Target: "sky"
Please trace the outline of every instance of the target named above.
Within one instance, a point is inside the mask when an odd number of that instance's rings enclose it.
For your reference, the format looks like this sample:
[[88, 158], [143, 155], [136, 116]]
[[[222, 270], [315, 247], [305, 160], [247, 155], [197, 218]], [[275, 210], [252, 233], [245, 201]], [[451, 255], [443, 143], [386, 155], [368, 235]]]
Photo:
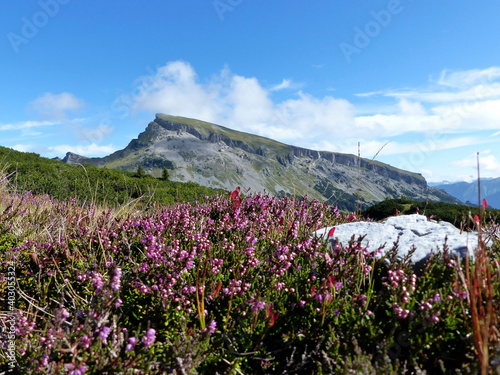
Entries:
[[123, 148], [144, 130], [157, 113], [194, 118], [274, 139], [285, 143], [317, 150], [357, 154], [359, 142], [361, 156], [422, 174], [429, 182], [471, 180], [477, 178], [477, 158], [479, 153], [481, 177], [500, 177], [500, 2], [491, 0], [388, 0], [384, 1], [320, 0], [313, 1], [283, 0], [149, 0], [145, 1], [61, 0], [1, 0], [0, 8], [0, 146], [37, 153], [45, 157], [64, 157], [67, 151], [90, 157], [101, 157]]

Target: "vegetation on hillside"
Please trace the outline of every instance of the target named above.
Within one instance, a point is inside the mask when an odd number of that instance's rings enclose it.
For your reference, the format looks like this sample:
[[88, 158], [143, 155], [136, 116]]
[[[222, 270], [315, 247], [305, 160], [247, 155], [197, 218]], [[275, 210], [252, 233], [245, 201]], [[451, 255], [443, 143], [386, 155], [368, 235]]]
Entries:
[[164, 205], [180, 202], [200, 200], [207, 196], [213, 196], [217, 193], [212, 189], [193, 183], [185, 183], [168, 181], [168, 173], [159, 179], [148, 176], [142, 167], [142, 171], [130, 172], [95, 167], [89, 164], [77, 165], [69, 165], [56, 160], [47, 159], [33, 153], [23, 153], [0, 147], [0, 165], [4, 170], [6, 174], [12, 174], [9, 179], [11, 188], [17, 192], [29, 191], [35, 194], [48, 194], [53, 198], [61, 201], [75, 199], [80, 203], [89, 202], [101, 204], [105, 203], [112, 206], [119, 206], [139, 197], [143, 197], [144, 202], [154, 202]]

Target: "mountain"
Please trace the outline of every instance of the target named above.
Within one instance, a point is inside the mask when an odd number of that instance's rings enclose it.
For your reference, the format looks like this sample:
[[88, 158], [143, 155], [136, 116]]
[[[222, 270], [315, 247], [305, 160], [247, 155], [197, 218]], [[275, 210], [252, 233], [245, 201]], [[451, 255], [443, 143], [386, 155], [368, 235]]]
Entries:
[[[464, 202], [472, 202], [472, 204], [477, 205], [478, 203], [478, 185], [477, 180], [470, 182], [458, 182], [435, 185], [436, 188], [444, 190], [449, 194]], [[490, 207], [500, 209], [500, 178], [486, 178], [481, 180], [481, 199], [486, 199]]]
[[284, 144], [270, 139], [234, 130], [221, 126], [193, 119], [157, 114], [155, 120], [148, 125], [146, 129], [124, 149], [102, 158], [86, 158], [69, 152], [63, 160], [67, 163], [88, 163], [102, 167], [135, 171], [141, 164], [148, 173], [159, 177], [163, 168], [170, 169], [170, 178], [175, 181], [193, 181], [206, 186], [229, 190], [239, 186], [251, 192], [267, 192], [274, 195], [290, 194], [317, 198], [350, 210], [356, 209], [358, 191], [363, 208], [389, 197], [398, 198], [403, 195], [418, 200], [444, 201], [454, 203], [461, 203], [443, 191], [428, 186], [424, 178], [419, 174], [398, 169], [386, 164], [361, 158], [358, 165], [358, 158], [353, 155], [322, 151], [316, 151]]

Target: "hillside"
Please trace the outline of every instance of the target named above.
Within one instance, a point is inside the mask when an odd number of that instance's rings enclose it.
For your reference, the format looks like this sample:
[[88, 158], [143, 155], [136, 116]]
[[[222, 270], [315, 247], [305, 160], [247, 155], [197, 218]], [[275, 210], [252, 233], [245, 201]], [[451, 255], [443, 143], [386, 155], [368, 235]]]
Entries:
[[154, 176], [159, 176], [163, 168], [169, 169], [173, 181], [191, 181], [213, 188], [232, 189], [238, 186], [252, 192], [267, 192], [278, 196], [287, 194], [313, 197], [349, 210], [356, 210], [357, 194], [364, 208], [386, 198], [398, 198], [403, 195], [416, 200], [444, 201], [454, 203], [460, 202], [443, 191], [429, 187], [423, 177], [419, 174], [401, 170], [386, 164], [361, 158], [358, 165], [358, 158], [354, 155], [312, 150], [284, 144], [270, 139], [234, 130], [221, 126], [197, 120], [158, 114], [145, 130], [124, 149], [103, 158], [86, 158], [70, 153], [62, 160], [68, 164], [86, 162], [101, 167], [134, 171], [141, 165]]
[[47, 194], [58, 200], [69, 200], [74, 198], [82, 203], [89, 202], [104, 203], [114, 206], [127, 203], [131, 200], [142, 196], [162, 204], [172, 204], [179, 201], [193, 201], [201, 199], [205, 196], [212, 196], [216, 194], [215, 190], [192, 183], [185, 183], [160, 180], [151, 176], [140, 178], [133, 172], [122, 171], [96, 167], [90, 164], [71, 165], [65, 164], [60, 161], [41, 157], [37, 154], [20, 152], [0, 146], [0, 181], [3, 175], [12, 174], [9, 180], [10, 190], [19, 192], [28, 191], [34, 194]]

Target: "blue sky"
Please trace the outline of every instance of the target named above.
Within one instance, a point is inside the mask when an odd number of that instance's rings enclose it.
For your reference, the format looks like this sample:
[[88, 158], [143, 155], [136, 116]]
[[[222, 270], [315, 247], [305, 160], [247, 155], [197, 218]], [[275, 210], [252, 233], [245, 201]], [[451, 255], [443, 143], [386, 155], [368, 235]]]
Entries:
[[500, 178], [500, 2], [453, 0], [392, 0], [384, 1], [320, 0], [313, 2], [290, 0], [149, 0], [145, 1], [49, 0], [31, 1], [3, 0], [0, 6], [0, 145], [49, 157], [64, 156], [69, 150], [86, 156], [104, 156], [124, 147], [143, 130], [158, 112], [196, 118], [308, 148], [355, 154], [360, 141], [362, 157], [372, 158], [378, 151], [377, 160], [422, 174], [430, 181], [472, 180], [477, 177], [476, 156], [480, 152], [481, 176]]

